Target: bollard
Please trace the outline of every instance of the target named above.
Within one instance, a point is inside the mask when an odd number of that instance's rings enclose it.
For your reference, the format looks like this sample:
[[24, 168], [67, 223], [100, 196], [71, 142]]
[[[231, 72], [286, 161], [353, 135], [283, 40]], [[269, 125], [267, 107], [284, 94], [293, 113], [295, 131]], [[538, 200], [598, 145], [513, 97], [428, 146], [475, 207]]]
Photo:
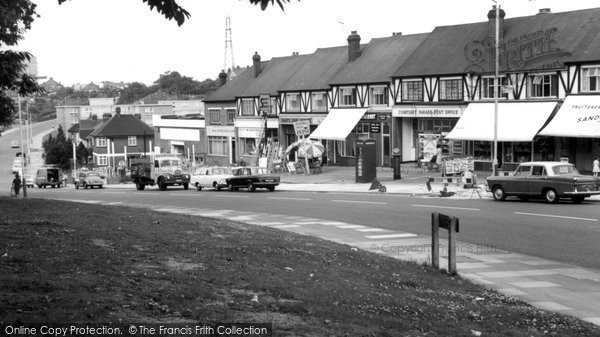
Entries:
[[459, 219], [455, 217], [452, 217], [435, 212], [431, 214], [432, 220], [431, 219], [432, 228], [432, 265], [434, 268], [439, 269], [439, 227], [449, 230], [448, 241], [448, 273], [452, 275], [456, 274], [456, 235], [459, 231]]

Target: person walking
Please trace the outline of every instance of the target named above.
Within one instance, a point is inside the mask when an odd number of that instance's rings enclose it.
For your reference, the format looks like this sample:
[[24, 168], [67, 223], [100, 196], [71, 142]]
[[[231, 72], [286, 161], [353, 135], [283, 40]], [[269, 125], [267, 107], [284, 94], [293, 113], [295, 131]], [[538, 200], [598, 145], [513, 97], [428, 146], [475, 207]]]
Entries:
[[15, 177], [12, 182], [12, 187], [14, 191], [15, 195], [14, 196], [15, 198], [19, 198], [19, 196], [21, 185], [21, 180], [19, 174], [15, 174]]
[[600, 176], [600, 161], [598, 157], [597, 156], [594, 158], [593, 165], [593, 176], [597, 177]]

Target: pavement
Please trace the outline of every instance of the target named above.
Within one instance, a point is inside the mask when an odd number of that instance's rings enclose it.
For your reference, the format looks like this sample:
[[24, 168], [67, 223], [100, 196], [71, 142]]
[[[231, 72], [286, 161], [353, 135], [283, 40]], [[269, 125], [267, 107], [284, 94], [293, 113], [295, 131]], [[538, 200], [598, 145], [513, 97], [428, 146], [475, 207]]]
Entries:
[[[523, 300], [538, 308], [573, 316], [600, 326], [600, 270], [591, 269], [498, 249], [496, 247], [457, 241], [456, 249], [457, 263], [457, 273], [462, 277], [509, 296]], [[354, 249], [361, 249], [398, 259], [431, 264], [432, 237], [430, 236], [373, 227], [368, 225], [278, 214], [195, 208], [164, 207], [125, 203], [67, 199], [71, 201], [148, 208], [156, 211], [226, 219], [284, 230], [304, 235], [310, 235], [348, 245]], [[372, 183], [355, 183], [355, 167], [324, 166], [321, 174], [309, 175], [282, 173], [278, 190], [293, 191], [371, 193], [391, 193], [426, 196], [438, 198], [443, 187], [455, 194], [448, 198], [468, 199], [475, 198], [492, 198], [484, 184], [476, 184], [476, 188], [464, 188], [462, 183], [451, 182], [445, 186], [440, 173], [424, 171], [411, 164], [402, 165], [402, 179], [393, 180], [393, 170], [389, 168], [377, 168], [377, 180], [387, 188], [386, 192], [371, 189]], [[441, 268], [447, 265], [448, 249], [446, 236], [442, 233], [439, 245]], [[108, 189], [119, 188], [135, 190], [133, 184], [106, 185]], [[42, 152], [32, 152], [32, 165], [41, 164], [41, 156], [34, 155]], [[476, 172], [480, 182], [484, 182], [485, 172]], [[429, 191], [425, 182], [430, 178], [435, 178]], [[35, 136], [33, 142], [41, 147], [41, 136]], [[600, 197], [593, 197], [592, 200], [599, 201]]]

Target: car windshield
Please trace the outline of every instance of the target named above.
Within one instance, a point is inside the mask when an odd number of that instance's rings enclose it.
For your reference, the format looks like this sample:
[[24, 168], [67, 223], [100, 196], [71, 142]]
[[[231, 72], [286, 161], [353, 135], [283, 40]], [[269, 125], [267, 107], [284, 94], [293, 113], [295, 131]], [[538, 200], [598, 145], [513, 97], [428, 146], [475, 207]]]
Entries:
[[557, 165], [552, 168], [553, 171], [555, 175], [578, 175], [579, 173], [576, 168], [572, 165]]
[[99, 175], [95, 172], [90, 172], [85, 174], [87, 175], [85, 176], [92, 177], [96, 177]]
[[252, 168], [252, 173], [255, 174], [266, 174], [267, 172], [266, 168]]

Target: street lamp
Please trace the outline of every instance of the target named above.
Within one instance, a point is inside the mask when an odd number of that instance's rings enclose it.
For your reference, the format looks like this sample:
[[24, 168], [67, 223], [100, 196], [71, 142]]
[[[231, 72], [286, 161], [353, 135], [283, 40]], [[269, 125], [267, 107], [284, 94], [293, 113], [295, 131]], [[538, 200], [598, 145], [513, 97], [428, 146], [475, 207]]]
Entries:
[[25, 161], [25, 154], [23, 140], [23, 130], [21, 104], [21, 96], [18, 92], [17, 95], [17, 100], [19, 119], [20, 144], [21, 150], [21, 173], [20, 171], [22, 181], [23, 193], [23, 197], [26, 198], [27, 196], [27, 192], [25, 174], [24, 175], [26, 162]]
[[498, 108], [499, 68], [499, 25], [500, 5], [494, 0], [492, 1], [498, 5], [496, 5], [495, 28], [495, 64], [494, 87], [494, 131], [493, 154], [493, 158], [492, 162], [493, 168], [493, 176], [497, 176], [498, 166]]

